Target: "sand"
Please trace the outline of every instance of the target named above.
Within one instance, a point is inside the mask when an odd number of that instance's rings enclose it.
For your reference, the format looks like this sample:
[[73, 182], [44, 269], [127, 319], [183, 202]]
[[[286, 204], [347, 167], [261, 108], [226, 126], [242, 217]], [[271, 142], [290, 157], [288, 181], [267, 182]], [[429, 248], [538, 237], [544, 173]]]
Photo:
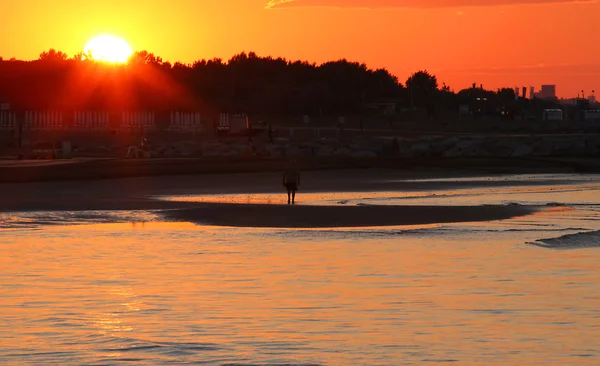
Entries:
[[[510, 179], [489, 181], [484, 179], [474, 180], [421, 181], [412, 179], [442, 177], [452, 177], [447, 171], [425, 170], [362, 169], [358, 170], [328, 170], [303, 172], [303, 183], [297, 197], [298, 205], [286, 205], [287, 198], [281, 187], [280, 173], [223, 174], [141, 177], [131, 178], [59, 182], [7, 183], [0, 184], [0, 212], [25, 211], [145, 210], [155, 211], [166, 220], [183, 221], [209, 225], [240, 227], [269, 227], [292, 228], [331, 227], [362, 227], [408, 225], [498, 220], [531, 214], [539, 208], [514, 205], [502, 206], [370, 206], [302, 204], [303, 194], [319, 192], [352, 192], [431, 191], [464, 187], [496, 187], [500, 185], [525, 184]], [[241, 204], [237, 202], [181, 202], [164, 199], [170, 196], [209, 195], [223, 195], [234, 194], [257, 195], [277, 192], [276, 199], [269, 204]]]
[[162, 214], [169, 220], [191, 222], [208, 225], [239, 227], [307, 228], [360, 227], [419, 225], [441, 223], [476, 222], [506, 219], [519, 216], [524, 216], [535, 212], [535, 208], [520, 206], [376, 206], [324, 206], [236, 204], [215, 203], [205, 204], [195, 208], [166, 211]]

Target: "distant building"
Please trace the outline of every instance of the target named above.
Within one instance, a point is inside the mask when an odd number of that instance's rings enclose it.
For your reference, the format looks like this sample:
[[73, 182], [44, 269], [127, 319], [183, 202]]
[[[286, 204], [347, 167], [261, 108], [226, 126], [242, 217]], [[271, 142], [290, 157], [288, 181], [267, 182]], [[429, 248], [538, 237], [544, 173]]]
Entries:
[[595, 104], [597, 103], [597, 99], [596, 99], [595, 95], [590, 95], [588, 98], [589, 103], [591, 104]]
[[584, 118], [582, 118], [586, 121], [596, 121], [600, 120], [600, 110], [585, 110], [583, 113]]
[[548, 99], [555, 100], [557, 99], [556, 94], [556, 85], [542, 85], [541, 88], [540, 92], [536, 93], [535, 92], [535, 97], [541, 99]]
[[544, 120], [547, 121], [562, 121], [563, 119], [563, 110], [561, 109], [546, 109], [544, 112]]

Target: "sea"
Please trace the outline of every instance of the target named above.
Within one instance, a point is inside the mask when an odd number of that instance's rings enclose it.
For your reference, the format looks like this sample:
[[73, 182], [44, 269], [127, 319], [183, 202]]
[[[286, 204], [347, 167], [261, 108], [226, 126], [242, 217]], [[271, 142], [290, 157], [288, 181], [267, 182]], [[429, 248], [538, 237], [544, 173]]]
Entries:
[[[600, 175], [526, 175], [453, 179], [453, 188], [430, 191], [324, 192], [298, 195], [299, 205], [528, 205], [540, 208], [531, 215], [498, 221], [385, 227], [297, 229], [208, 226], [200, 222], [165, 221], [160, 211], [9, 212], [0, 214], [0, 364], [5, 365], [221, 365], [226, 366], [281, 365], [600, 365]], [[282, 196], [273, 194], [231, 195], [155, 196], [167, 200], [278, 204]], [[497, 182], [492, 187], [473, 184], [474, 179]], [[444, 179], [423, 179], [422, 183], [439, 182]]]

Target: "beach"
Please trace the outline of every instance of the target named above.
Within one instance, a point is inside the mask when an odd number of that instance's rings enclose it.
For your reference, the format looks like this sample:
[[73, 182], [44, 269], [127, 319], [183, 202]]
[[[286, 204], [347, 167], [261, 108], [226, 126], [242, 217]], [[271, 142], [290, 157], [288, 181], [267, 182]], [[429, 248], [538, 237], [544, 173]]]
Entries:
[[[280, 186], [280, 172], [224, 174], [216, 174], [139, 177], [116, 179], [58, 181], [51, 182], [7, 183], [0, 185], [0, 211], [65, 211], [110, 210], [160, 210], [165, 219], [205, 223], [226, 226], [275, 227], [346, 227], [409, 225], [472, 221], [486, 221], [526, 215], [534, 212], [540, 208], [499, 205], [453, 207], [439, 206], [426, 207], [365, 205], [361, 206], [327, 205], [303, 205], [303, 195], [324, 192], [369, 192], [431, 190], [452, 188], [458, 185], [453, 182], [412, 182], [416, 178], [452, 177], [447, 171], [435, 169], [374, 169], [364, 168], [348, 170], [310, 170], [302, 173], [302, 185], [298, 194], [298, 205], [288, 208], [284, 189]], [[268, 202], [258, 202], [253, 204], [233, 203], [225, 199], [218, 202], [200, 202], [164, 199], [171, 196], [215, 195], [242, 194], [250, 198], [262, 194], [270, 194], [274, 197]], [[489, 186], [510, 185], [510, 181], [482, 181], [468, 184], [472, 186]], [[477, 173], [468, 171], [456, 176], [469, 176]]]
[[540, 167], [523, 166], [520, 175], [482, 167], [458, 169], [413, 165], [400, 168], [303, 169], [296, 205], [288, 205], [278, 165], [268, 171], [138, 176], [122, 178], [47, 180], [0, 184], [0, 256], [7, 259], [0, 270], [0, 359], [7, 364], [120, 364], [202, 363], [208, 365], [378, 365], [454, 363], [479, 365], [596, 364], [600, 354], [597, 339], [599, 301], [598, 288], [600, 176], [558, 171], [540, 172]]

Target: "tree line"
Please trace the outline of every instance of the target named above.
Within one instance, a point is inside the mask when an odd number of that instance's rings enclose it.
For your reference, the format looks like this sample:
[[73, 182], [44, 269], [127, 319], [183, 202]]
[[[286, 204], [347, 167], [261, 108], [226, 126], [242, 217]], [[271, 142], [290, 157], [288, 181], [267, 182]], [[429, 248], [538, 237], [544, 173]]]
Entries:
[[557, 105], [550, 101], [522, 101], [517, 98], [513, 89], [485, 90], [476, 86], [456, 92], [444, 84], [440, 86], [436, 77], [425, 70], [417, 71], [403, 82], [385, 69], [371, 69], [364, 64], [343, 59], [319, 64], [272, 57], [261, 57], [252, 52], [242, 52], [225, 61], [219, 58], [199, 60], [190, 64], [176, 63], [172, 64], [147, 51], [135, 52], [127, 64], [109, 65], [92, 60], [89, 54], [79, 53], [70, 58], [63, 52], [51, 49], [40, 54], [36, 61], [0, 60], [0, 101], [9, 103], [16, 109], [88, 110], [93, 109], [137, 109], [160, 110], [186, 109], [239, 112], [253, 114], [291, 116], [304, 115], [353, 115], [365, 113], [366, 106], [378, 103], [395, 103], [398, 111], [420, 111], [428, 118], [446, 114], [456, 115], [460, 105], [468, 105], [476, 113], [513, 117], [531, 103], [537, 103], [547, 108]]

